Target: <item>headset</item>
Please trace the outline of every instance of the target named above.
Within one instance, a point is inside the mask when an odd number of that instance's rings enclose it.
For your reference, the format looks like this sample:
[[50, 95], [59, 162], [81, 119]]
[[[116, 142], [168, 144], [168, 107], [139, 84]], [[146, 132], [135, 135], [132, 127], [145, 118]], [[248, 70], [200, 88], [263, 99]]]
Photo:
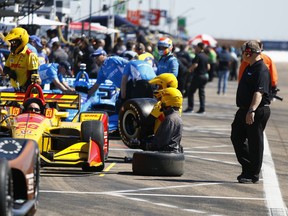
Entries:
[[[249, 43], [250, 42], [246, 42], [242, 47], [242, 52], [245, 52], [245, 56], [247, 57], [251, 57], [253, 53], [257, 53], [257, 54], [261, 53], [261, 49], [260, 51], [252, 48], [248, 45]], [[262, 45], [263, 46], [261, 42], [258, 42], [260, 48], [262, 49]]]

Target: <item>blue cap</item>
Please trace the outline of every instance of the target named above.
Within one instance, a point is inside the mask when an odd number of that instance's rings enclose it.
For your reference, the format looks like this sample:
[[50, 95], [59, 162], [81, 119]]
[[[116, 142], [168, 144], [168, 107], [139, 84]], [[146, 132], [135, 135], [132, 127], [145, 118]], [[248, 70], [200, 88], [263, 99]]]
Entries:
[[37, 36], [35, 35], [31, 35], [29, 38], [29, 40], [35, 42], [39, 47], [43, 47], [41, 43], [41, 39]]
[[102, 48], [99, 48], [95, 51], [93, 51], [95, 52], [90, 55], [93, 57], [95, 57], [101, 55], [107, 55], [106, 51]]

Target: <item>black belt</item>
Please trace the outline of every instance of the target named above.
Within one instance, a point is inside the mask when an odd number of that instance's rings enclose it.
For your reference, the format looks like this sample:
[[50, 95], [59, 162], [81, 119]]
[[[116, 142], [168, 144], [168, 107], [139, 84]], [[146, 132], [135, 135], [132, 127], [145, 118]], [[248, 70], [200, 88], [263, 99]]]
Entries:
[[[269, 106], [267, 103], [266, 105], [262, 105], [257, 107], [257, 109], [260, 108], [265, 107], [269, 107]], [[249, 108], [250, 107], [246, 107], [240, 106], [239, 109], [248, 110]]]

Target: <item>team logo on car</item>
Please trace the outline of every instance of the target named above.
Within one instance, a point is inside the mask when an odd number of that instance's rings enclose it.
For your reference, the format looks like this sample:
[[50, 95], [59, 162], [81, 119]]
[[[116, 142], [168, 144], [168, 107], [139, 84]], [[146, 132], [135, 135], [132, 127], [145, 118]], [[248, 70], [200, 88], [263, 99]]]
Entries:
[[2, 140], [4, 141], [0, 142], [0, 153], [9, 154], [17, 154], [21, 151], [22, 147], [19, 142], [18, 142], [14, 140]]

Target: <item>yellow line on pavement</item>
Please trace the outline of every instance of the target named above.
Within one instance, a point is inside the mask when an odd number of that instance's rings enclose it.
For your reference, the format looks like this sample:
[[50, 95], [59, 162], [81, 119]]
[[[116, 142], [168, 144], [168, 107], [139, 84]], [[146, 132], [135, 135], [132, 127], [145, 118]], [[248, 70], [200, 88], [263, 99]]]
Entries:
[[[104, 171], [104, 172], [108, 172], [112, 167], [116, 165], [116, 163], [114, 162], [108, 166]], [[105, 174], [103, 173], [99, 175], [99, 176], [103, 177]]]

